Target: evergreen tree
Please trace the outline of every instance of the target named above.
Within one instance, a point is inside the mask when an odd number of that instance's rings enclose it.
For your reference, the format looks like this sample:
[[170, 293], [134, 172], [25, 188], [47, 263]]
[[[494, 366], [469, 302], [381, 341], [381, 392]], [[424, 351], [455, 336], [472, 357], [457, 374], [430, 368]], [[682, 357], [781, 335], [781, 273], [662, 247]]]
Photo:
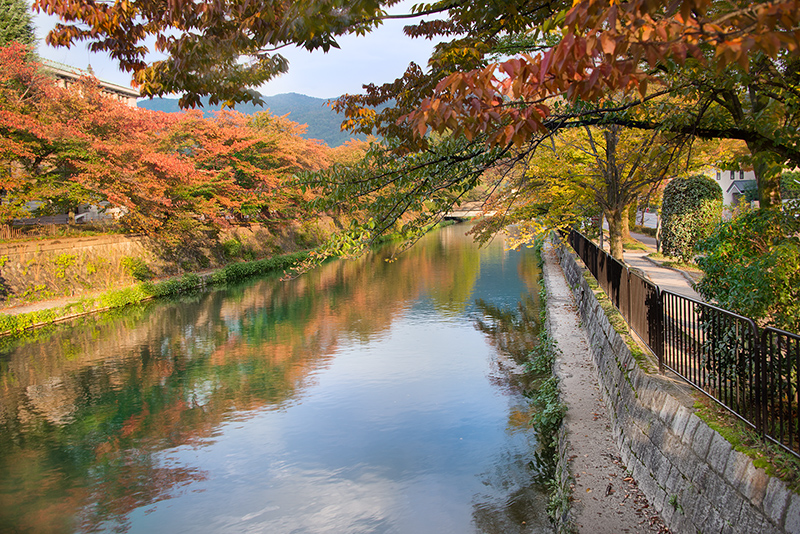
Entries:
[[30, 8], [26, 0], [0, 0], [0, 46], [4, 46], [12, 42], [17, 42], [27, 46], [34, 46], [36, 42], [36, 38]]

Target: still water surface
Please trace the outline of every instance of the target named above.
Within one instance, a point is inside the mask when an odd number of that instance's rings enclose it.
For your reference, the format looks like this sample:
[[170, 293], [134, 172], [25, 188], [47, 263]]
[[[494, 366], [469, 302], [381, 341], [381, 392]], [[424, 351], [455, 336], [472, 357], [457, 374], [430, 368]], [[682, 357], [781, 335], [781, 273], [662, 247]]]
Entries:
[[30, 338], [5, 343], [0, 354], [0, 532], [261, 533], [487, 533], [550, 532], [543, 490], [534, 483], [536, 438], [528, 425], [529, 407], [522, 393], [526, 381], [515, 357], [528, 351], [537, 327], [519, 316], [537, 317], [537, 265], [532, 251], [505, 251], [500, 241], [478, 250], [460, 225], [433, 233], [393, 263], [384, 261], [389, 249], [357, 261], [333, 262], [293, 281], [282, 282], [273, 277], [172, 302], [152, 304], [38, 331]]

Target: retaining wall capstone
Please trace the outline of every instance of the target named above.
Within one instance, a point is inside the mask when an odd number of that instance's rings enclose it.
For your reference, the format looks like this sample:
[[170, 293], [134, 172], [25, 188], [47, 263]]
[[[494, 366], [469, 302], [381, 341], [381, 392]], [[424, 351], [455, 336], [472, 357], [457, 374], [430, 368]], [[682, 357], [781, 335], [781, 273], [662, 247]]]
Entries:
[[624, 341], [611, 324], [584, 276], [585, 269], [575, 254], [565, 246], [556, 246], [565, 277], [572, 290], [581, 319], [589, 337], [592, 355], [605, 401], [612, 420], [613, 431], [622, 459], [651, 503], [674, 533], [767, 534], [800, 534], [800, 496], [789, 489], [784, 482], [755, 467], [748, 456], [735, 450], [727, 440], [694, 414], [692, 410], [670, 393], [670, 382], [661, 376], [647, 374], [639, 366]]

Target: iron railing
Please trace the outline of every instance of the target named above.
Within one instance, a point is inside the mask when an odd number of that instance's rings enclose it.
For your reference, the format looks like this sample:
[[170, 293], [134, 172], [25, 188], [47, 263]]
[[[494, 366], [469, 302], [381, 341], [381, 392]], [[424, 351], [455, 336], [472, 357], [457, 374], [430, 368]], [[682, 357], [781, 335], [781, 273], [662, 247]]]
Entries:
[[568, 241], [633, 330], [650, 348], [658, 359], [660, 371], [669, 369], [735, 415], [766, 438], [800, 458], [800, 335], [773, 328], [759, 329], [753, 320], [712, 305], [664, 290], [633, 272], [578, 232], [570, 231]]

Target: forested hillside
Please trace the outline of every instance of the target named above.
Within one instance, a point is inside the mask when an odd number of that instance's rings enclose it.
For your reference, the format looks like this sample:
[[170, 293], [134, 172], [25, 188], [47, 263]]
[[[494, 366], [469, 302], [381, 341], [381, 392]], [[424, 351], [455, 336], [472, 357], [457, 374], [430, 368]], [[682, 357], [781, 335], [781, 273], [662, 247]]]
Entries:
[[[289, 119], [300, 124], [304, 124], [309, 127], [303, 137], [310, 139], [317, 139], [321, 140], [331, 147], [338, 147], [353, 137], [365, 140], [365, 135], [354, 136], [348, 132], [341, 132], [340, 127], [343, 118], [332, 110], [327, 104], [327, 100], [294, 93], [287, 93], [263, 98], [266, 104], [262, 107], [249, 103], [237, 105], [235, 109], [240, 112], [248, 115], [269, 109], [273, 115], [281, 116], [289, 113]], [[155, 98], [139, 101], [138, 106], [146, 109], [170, 112], [176, 112], [180, 111], [177, 98]], [[221, 106], [209, 106], [206, 98], [202, 110], [206, 117], [210, 117], [213, 111], [219, 110]]]

